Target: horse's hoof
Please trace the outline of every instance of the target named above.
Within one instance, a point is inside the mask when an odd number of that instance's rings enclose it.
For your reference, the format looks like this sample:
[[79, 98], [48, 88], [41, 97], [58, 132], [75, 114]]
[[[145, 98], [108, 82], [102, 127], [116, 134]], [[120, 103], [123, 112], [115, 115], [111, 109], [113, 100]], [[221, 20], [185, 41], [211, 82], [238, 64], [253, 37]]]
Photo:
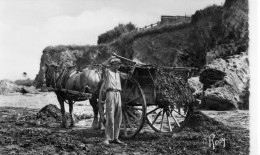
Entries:
[[61, 124], [61, 128], [67, 128], [66, 124]]
[[100, 130], [105, 130], [105, 126], [102, 125], [100, 128]]
[[91, 129], [97, 130], [101, 130], [101, 127], [99, 126], [91, 126]]

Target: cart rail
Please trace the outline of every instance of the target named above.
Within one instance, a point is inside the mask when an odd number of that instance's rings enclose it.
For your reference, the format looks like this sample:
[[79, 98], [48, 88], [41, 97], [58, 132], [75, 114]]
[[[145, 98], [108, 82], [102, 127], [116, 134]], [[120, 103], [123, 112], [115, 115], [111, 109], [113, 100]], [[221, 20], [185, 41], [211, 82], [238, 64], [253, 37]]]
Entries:
[[87, 98], [88, 99], [92, 98], [92, 94], [88, 93], [81, 92], [73, 90], [66, 89], [60, 88], [46, 87], [45, 88], [49, 91], [61, 91], [65, 93], [68, 93], [74, 95], [82, 96]]

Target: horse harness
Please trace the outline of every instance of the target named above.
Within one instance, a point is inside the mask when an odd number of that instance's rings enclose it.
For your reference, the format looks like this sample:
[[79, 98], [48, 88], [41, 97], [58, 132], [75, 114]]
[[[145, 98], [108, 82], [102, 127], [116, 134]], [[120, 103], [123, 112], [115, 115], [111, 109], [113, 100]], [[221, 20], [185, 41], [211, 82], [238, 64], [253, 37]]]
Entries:
[[[62, 69], [58, 69], [53, 72], [53, 76], [52, 76], [48, 74], [46, 75], [48, 76], [44, 79], [50, 78], [50, 82], [51, 81], [53, 80], [53, 84], [55, 84], [51, 87], [58, 89], [58, 92], [60, 91], [59, 89], [66, 88], [65, 87], [65, 85], [68, 80], [73, 74], [77, 74], [79, 71], [76, 69], [71, 67], [70, 66], [68, 70], [68, 68], [63, 68], [59, 75], [57, 77], [57, 71], [61, 70]], [[58, 93], [57, 94], [60, 98], [61, 98], [67, 103], [65, 98], [63, 97]], [[74, 100], [73, 98], [75, 97], [68, 97], [72, 100]], [[69, 96], [72, 96], [68, 94], [66, 94]], [[48, 73], [48, 69], [47, 71], [46, 73]], [[59, 81], [60, 79], [60, 83]]]
[[[74, 81], [73, 88], [71, 89], [75, 89], [76, 82], [77, 80], [80, 76], [79, 72], [76, 68], [70, 67], [66, 68], [66, 67], [62, 69], [57, 69], [56, 71], [54, 71], [53, 76], [47, 74], [48, 77], [46, 78], [50, 78], [50, 81], [54, 80], [53, 81], [53, 88], [57, 88], [59, 92], [60, 91], [59, 89], [65, 88], [65, 86], [70, 77], [76, 74], [77, 74]], [[67, 94], [68, 98], [69, 98], [75, 102], [75, 100], [79, 100], [78, 99], [78, 97], [74, 95], [74, 96], [70, 94]], [[63, 97], [58, 93], [57, 93], [59, 96], [60, 97], [66, 102], [66, 99]], [[97, 71], [99, 78], [101, 78], [101, 74], [98, 72]], [[89, 86], [88, 88], [89, 83], [89, 81], [86, 86], [89, 91]], [[82, 91], [82, 92], [86, 92], [86, 88], [85, 87]], [[89, 72], [87, 76], [88, 77], [90, 76], [91, 72]], [[56, 75], [57, 73], [57, 71], [61, 73], [58, 75]], [[100, 83], [102, 81], [101, 79]], [[47, 71], [46, 74], [48, 71], [47, 69]], [[92, 91], [91, 93], [93, 93]], [[76, 97], [77, 99], [75, 99]]]

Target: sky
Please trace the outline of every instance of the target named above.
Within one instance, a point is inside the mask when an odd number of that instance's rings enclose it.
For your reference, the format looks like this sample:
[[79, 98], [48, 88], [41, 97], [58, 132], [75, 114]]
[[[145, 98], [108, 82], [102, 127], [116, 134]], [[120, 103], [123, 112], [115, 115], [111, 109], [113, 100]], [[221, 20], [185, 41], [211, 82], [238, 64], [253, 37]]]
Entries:
[[190, 15], [194, 14], [196, 10], [201, 9], [213, 4], [223, 5], [225, 0], [0, 0], [0, 80], [5, 79], [15, 80], [23, 78], [22, 72], [26, 72], [29, 78], [34, 79], [39, 70], [40, 60], [43, 49], [48, 46], [63, 45], [96, 45], [98, 36], [103, 33], [115, 27], [120, 23], [124, 24], [131, 22], [138, 27], [142, 27], [160, 21], [160, 15]]

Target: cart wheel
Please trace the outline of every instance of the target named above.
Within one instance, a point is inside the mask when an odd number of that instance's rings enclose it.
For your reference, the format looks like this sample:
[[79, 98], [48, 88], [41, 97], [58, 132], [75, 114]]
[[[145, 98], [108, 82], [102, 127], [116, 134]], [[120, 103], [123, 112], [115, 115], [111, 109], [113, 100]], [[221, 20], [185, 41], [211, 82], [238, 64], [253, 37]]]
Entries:
[[120, 135], [125, 138], [129, 138], [133, 137], [138, 133], [139, 133], [142, 128], [145, 121], [146, 111], [146, 103], [144, 94], [139, 84], [134, 78], [130, 78], [130, 79], [122, 81], [122, 89], [121, 93], [122, 103], [122, 122], [121, 129], [123, 129], [123, 134]]
[[173, 133], [181, 131], [186, 124], [190, 116], [191, 112], [192, 111], [188, 108], [185, 112], [185, 110], [181, 108], [179, 109], [170, 107], [172, 106], [162, 107], [164, 108], [157, 106], [149, 106], [147, 110], [148, 111], [146, 117], [148, 123], [151, 127], [153, 129], [157, 132], [173, 132]]

